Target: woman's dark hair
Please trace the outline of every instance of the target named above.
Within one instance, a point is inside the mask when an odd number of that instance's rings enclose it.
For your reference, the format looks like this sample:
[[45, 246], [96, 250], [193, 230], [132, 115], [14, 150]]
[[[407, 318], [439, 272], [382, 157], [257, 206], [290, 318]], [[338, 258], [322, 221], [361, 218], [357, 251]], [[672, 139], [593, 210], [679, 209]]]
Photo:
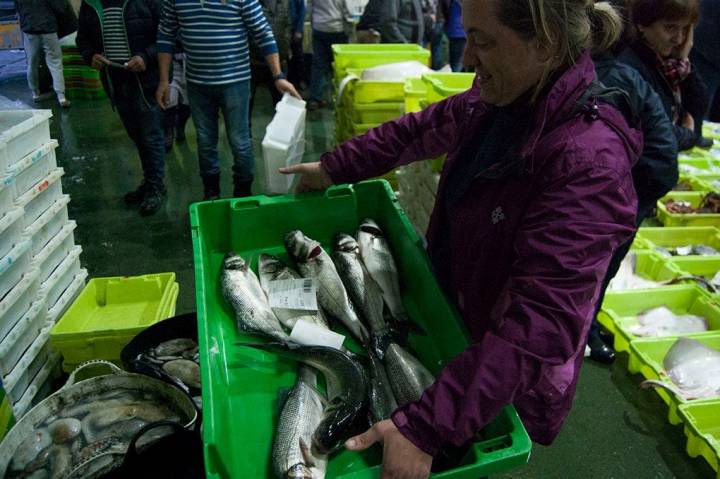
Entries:
[[660, 20], [673, 21], [684, 20], [688, 20], [692, 23], [696, 23], [699, 17], [699, 0], [631, 0], [628, 6], [632, 24], [637, 25], [648, 26]]

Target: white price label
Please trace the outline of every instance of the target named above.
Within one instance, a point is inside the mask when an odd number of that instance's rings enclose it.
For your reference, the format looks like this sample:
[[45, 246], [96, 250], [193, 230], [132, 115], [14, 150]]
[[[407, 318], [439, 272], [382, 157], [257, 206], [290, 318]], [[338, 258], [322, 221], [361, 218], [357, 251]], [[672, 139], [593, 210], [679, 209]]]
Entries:
[[309, 278], [307, 279], [297, 279], [270, 281], [268, 285], [270, 306], [273, 308], [316, 311], [318, 309], [317, 304], [317, 286], [315, 280]]

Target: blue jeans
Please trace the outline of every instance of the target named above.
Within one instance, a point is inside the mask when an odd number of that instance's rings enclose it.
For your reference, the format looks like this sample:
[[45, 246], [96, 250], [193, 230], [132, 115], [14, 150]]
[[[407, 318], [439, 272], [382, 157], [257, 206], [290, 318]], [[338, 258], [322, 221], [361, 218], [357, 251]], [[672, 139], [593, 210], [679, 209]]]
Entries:
[[437, 21], [433, 27], [430, 40], [431, 48], [431, 68], [434, 70], [438, 70], [443, 67], [442, 56], [442, 40], [444, 33], [444, 21]]
[[313, 30], [312, 37], [313, 52], [311, 73], [310, 96], [310, 101], [322, 101], [324, 98], [324, 92], [326, 81], [326, 77], [330, 75], [333, 59], [332, 44], [343, 44], [348, 42], [348, 38], [346, 34], [341, 32], [337, 33], [330, 33]]
[[220, 162], [218, 150], [218, 139], [219, 135], [218, 116], [222, 110], [226, 132], [233, 156], [233, 173], [236, 181], [249, 182], [253, 181], [254, 167], [253, 149], [249, 133], [249, 108], [250, 80], [224, 85], [203, 85], [191, 82], [186, 83], [192, 118], [197, 132], [197, 140], [200, 174], [203, 178], [218, 175], [220, 171]]
[[462, 72], [464, 67], [464, 54], [466, 43], [466, 38], [449, 38], [449, 63], [453, 72]]
[[123, 80], [113, 80], [113, 99], [116, 109], [129, 136], [137, 147], [141, 162], [145, 182], [147, 186], [158, 192], [164, 190], [165, 149], [163, 123], [163, 112], [157, 104], [154, 98], [146, 98], [134, 75], [129, 75]]

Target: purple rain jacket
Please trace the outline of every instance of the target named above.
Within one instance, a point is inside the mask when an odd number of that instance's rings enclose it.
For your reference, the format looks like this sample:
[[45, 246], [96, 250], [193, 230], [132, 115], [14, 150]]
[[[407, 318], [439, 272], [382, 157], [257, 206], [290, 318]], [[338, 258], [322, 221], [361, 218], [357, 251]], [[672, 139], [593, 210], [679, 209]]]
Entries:
[[562, 74], [533, 111], [532, 133], [518, 152], [519, 168], [507, 168], [504, 160], [478, 176], [460, 202], [450, 212], [445, 202], [446, 180], [464, 143], [471, 140], [490, 107], [481, 101], [477, 83], [469, 91], [380, 126], [322, 156], [321, 161], [334, 183], [354, 182], [384, 174], [395, 167], [448, 153], [427, 237], [428, 249], [440, 283], [456, 302], [474, 343], [446, 366], [419, 401], [400, 407], [391, 418], [404, 436], [433, 457], [446, 448], [462, 448], [509, 403], [515, 406], [533, 441], [548, 445], [554, 440], [570, 410], [579, 375], [587, 334], [612, 253], [634, 233], [637, 201], [630, 170], [642, 151], [642, 133], [629, 127], [624, 117], [614, 107], [599, 102], [597, 116], [577, 104], [595, 77], [594, 65], [586, 52], [575, 65]]

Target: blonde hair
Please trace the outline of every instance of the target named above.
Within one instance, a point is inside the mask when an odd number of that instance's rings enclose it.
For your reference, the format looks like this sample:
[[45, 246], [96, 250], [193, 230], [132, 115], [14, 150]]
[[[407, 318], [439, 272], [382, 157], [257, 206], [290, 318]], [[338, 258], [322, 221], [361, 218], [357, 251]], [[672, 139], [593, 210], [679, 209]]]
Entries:
[[[561, 67], [573, 65], [584, 51], [594, 45], [604, 45], [616, 43], [623, 28], [620, 16], [611, 5], [604, 2], [596, 4], [591, 0], [496, 0], [495, 4], [498, 18], [505, 25], [527, 40], [535, 39], [553, 55], [544, 73], [532, 99], [536, 99], [554, 72]], [[596, 18], [601, 19], [604, 28], [595, 34], [592, 25]]]
[[599, 54], [607, 52], [619, 41], [623, 33], [623, 20], [619, 12], [608, 2], [597, 2], [594, 6], [591, 16], [592, 34], [592, 47], [593, 54]]

